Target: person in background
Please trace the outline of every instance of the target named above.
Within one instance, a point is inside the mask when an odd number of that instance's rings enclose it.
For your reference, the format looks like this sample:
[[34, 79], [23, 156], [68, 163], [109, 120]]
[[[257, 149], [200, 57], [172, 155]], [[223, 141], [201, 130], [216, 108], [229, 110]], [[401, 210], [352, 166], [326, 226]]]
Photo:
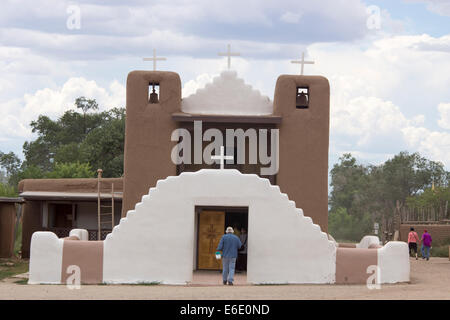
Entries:
[[238, 252], [238, 256], [236, 269], [241, 272], [246, 271], [247, 267], [247, 243], [248, 235], [245, 228], [243, 227], [242, 226], [241, 231], [239, 238], [242, 244], [241, 248]]
[[413, 252], [415, 253], [416, 261], [418, 258], [417, 243], [420, 242], [417, 232], [415, 232], [413, 227], [411, 227], [408, 236], [408, 243], [410, 255], [412, 251]]
[[421, 246], [422, 258], [425, 259], [425, 257], [427, 261], [429, 260], [431, 243], [432, 241], [431, 235], [428, 233], [426, 229], [425, 229], [421, 239], [422, 241], [422, 248]]
[[235, 235], [232, 227], [227, 227], [225, 236], [223, 235], [216, 250], [217, 251], [222, 251], [222, 260], [223, 270], [222, 274], [223, 278], [223, 284], [233, 285], [236, 260], [238, 255], [238, 251], [242, 244], [239, 238]]

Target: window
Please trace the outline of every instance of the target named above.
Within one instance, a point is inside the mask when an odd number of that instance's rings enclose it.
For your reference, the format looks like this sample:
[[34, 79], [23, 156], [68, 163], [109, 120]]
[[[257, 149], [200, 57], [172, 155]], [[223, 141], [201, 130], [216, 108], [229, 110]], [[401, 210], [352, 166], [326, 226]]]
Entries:
[[149, 103], [154, 104], [159, 103], [159, 91], [160, 93], [159, 83], [155, 83], [151, 82], [150, 84], [149, 82]]
[[301, 109], [307, 109], [309, 106], [309, 88], [307, 87], [297, 87], [296, 104], [296, 108]]

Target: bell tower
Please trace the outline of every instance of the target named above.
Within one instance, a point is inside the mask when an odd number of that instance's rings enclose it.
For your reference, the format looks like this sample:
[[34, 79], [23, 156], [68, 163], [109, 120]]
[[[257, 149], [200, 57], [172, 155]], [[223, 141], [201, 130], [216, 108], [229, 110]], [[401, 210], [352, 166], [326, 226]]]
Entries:
[[176, 176], [176, 166], [171, 159], [171, 151], [175, 143], [170, 140], [172, 132], [177, 128], [177, 124], [172, 119], [172, 113], [181, 111], [181, 81], [178, 73], [161, 71], [133, 71], [128, 74], [127, 80], [125, 145], [124, 158], [124, 189], [122, 213], [122, 217], [126, 216], [127, 211], [134, 208], [135, 204], [141, 201], [142, 195], [147, 194], [150, 187], [155, 186], [158, 179], [164, 179], [169, 176]]
[[277, 183], [282, 191], [288, 194], [290, 199], [296, 202], [297, 207], [302, 208], [307, 216], [311, 217], [314, 223], [319, 224], [325, 233], [328, 229], [328, 159], [329, 137], [329, 83], [327, 79], [321, 76], [281, 75], [277, 80], [274, 98], [274, 114], [283, 117], [279, 127], [280, 131], [279, 144], [279, 171], [277, 177]]

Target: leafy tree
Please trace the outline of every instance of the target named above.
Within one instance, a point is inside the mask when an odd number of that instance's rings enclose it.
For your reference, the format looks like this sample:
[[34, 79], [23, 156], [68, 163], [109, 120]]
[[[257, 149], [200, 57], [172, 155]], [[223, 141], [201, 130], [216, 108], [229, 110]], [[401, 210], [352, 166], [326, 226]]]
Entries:
[[2, 152], [0, 152], [0, 166], [6, 170], [6, 175], [9, 176], [16, 174], [19, 170], [21, 163], [21, 162], [17, 155], [16, 155], [12, 152], [10, 152], [6, 154]]
[[74, 163], [56, 163], [54, 170], [46, 175], [46, 178], [54, 178], [52, 179], [59, 178], [92, 178], [95, 176], [95, 172], [88, 163], [82, 163], [76, 162]]
[[99, 109], [96, 101], [81, 97], [76, 99], [75, 104], [82, 113], [72, 110], [66, 111], [58, 120], [53, 120], [41, 114], [36, 121], [31, 122], [32, 131], [38, 135], [36, 140], [25, 143], [23, 147], [25, 158], [22, 170], [30, 166], [39, 168], [44, 175], [55, 170], [55, 163], [87, 163], [93, 168], [103, 168], [105, 177], [120, 177], [123, 173], [123, 161], [125, 126], [125, 108], [117, 108], [102, 112], [94, 112]]
[[6, 184], [0, 183], [0, 197], [17, 197], [18, 195], [18, 194], [15, 188]]
[[328, 225], [330, 234], [339, 241], [346, 240], [354, 241], [358, 241], [364, 236], [371, 233], [372, 229], [372, 225], [370, 215], [366, 213], [361, 217], [357, 217], [349, 214], [345, 208], [339, 208], [334, 212], [329, 212], [329, 218]]
[[[355, 158], [348, 154], [344, 154], [334, 166], [331, 172], [331, 190], [329, 202], [330, 208], [330, 218], [342, 208], [346, 210], [346, 213], [357, 221], [362, 221], [368, 216], [372, 222], [381, 222], [381, 231], [394, 232], [394, 219], [397, 206], [403, 206], [408, 198], [424, 193], [424, 197], [415, 199], [422, 202], [426, 195], [425, 190], [431, 186], [433, 182], [442, 185], [448, 185], [448, 174], [441, 163], [428, 160], [417, 153], [400, 152], [400, 153], [379, 166], [358, 164]], [[336, 217], [341, 217], [342, 228], [346, 229], [345, 220], [342, 213]], [[334, 231], [338, 223], [334, 220]], [[352, 221], [353, 225], [357, 222]], [[408, 201], [412, 203], [413, 199]]]

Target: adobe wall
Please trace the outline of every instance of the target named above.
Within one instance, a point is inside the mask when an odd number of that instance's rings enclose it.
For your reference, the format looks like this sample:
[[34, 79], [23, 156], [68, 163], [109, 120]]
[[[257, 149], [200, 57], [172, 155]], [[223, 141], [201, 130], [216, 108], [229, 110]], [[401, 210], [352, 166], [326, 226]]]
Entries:
[[422, 235], [425, 228], [431, 236], [433, 241], [433, 243], [442, 242], [450, 239], [450, 225], [421, 225], [402, 224], [400, 227], [400, 240], [407, 242], [408, 236], [409, 231], [412, 226], [418, 234], [420, 239]]
[[15, 203], [0, 203], [0, 258], [9, 258], [13, 255], [14, 251], [14, 233], [16, 218], [16, 210]]
[[[280, 75], [277, 80], [274, 99], [274, 114], [283, 117], [280, 125], [279, 166], [279, 172], [276, 180], [281, 189], [285, 193], [312, 218], [314, 222], [320, 226], [325, 233], [328, 229], [328, 159], [329, 137], [329, 90], [329, 83], [326, 78], [319, 76], [306, 76]], [[296, 109], [296, 103], [297, 87], [309, 87], [309, 109]]]
[[21, 247], [22, 254], [22, 258], [28, 259], [30, 256], [30, 248], [31, 238], [33, 233], [42, 229], [41, 201], [27, 201], [23, 204], [22, 221], [22, 249]]
[[[19, 182], [19, 192], [32, 191], [40, 191], [47, 192], [51, 191], [60, 192], [69, 192], [92, 193], [97, 192], [97, 178], [84, 178], [82, 179], [25, 179]], [[123, 178], [102, 178], [101, 189], [102, 192], [111, 192], [111, 184], [114, 183], [115, 192], [119, 192], [123, 191]]]
[[[179, 75], [173, 72], [153, 71], [133, 71], [128, 74], [127, 83], [125, 148], [124, 155], [124, 188], [122, 216], [126, 216], [127, 211], [133, 208], [141, 199], [143, 195], [148, 193], [149, 188], [156, 185], [157, 180], [176, 175], [176, 167], [171, 158], [171, 150], [176, 143], [170, 141], [172, 132], [177, 128], [176, 122], [172, 120], [171, 114], [181, 110], [181, 81]], [[159, 83], [160, 87], [158, 104], [149, 104], [149, 83]]]

